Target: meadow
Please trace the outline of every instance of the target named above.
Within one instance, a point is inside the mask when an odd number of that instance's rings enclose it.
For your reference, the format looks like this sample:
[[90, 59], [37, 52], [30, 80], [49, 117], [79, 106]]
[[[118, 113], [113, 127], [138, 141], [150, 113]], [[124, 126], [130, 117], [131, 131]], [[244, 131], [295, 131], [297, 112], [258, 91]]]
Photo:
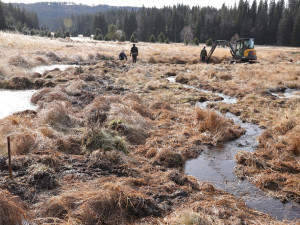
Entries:
[[[214, 110], [224, 113], [230, 112], [241, 117], [244, 122], [255, 123], [265, 130], [259, 138], [259, 147], [253, 152], [240, 151], [235, 157], [237, 177], [248, 180], [267, 194], [284, 202], [294, 202], [300, 205], [300, 135], [300, 95], [296, 92], [292, 98], [281, 97], [286, 89], [300, 90], [300, 48], [256, 46], [259, 62], [254, 64], [244, 63], [229, 64], [230, 54], [229, 49], [217, 48], [210, 64], [199, 63], [199, 55], [203, 45], [163, 44], [137, 43], [139, 54], [137, 63], [118, 61], [118, 55], [123, 49], [128, 56], [132, 44], [127, 42], [81, 41], [69, 39], [45, 39], [1, 32], [0, 37], [0, 88], [5, 89], [37, 89], [31, 100], [39, 109], [17, 113], [0, 120], [0, 224], [21, 224], [22, 219], [38, 224], [295, 224], [300, 221], [279, 221], [246, 205], [242, 200], [214, 187], [211, 183], [200, 181], [184, 173], [185, 162], [200, 155], [207, 146], [219, 146], [241, 136], [246, 132], [240, 125]], [[75, 64], [81, 66], [68, 68], [64, 71], [56, 70], [47, 71], [42, 74], [31, 72], [34, 67], [54, 64]], [[221, 93], [237, 98], [237, 104], [218, 103], [219, 96], [183, 86], [183, 84]], [[6, 136], [11, 136], [13, 157], [13, 180], [8, 179], [6, 144]], [[200, 109], [195, 103], [209, 100], [208, 109]], [[173, 84], [167, 80], [170, 75], [177, 78]]]

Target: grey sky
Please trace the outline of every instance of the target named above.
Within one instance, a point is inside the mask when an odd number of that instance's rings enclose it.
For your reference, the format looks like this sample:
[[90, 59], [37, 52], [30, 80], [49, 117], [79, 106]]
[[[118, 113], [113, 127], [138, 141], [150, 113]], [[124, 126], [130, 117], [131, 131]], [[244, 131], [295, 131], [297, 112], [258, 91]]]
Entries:
[[[235, 1], [236, 0], [203, 0], [199, 1], [193, 0], [178, 0], [174, 1], [168, 0], [163, 1], [159, 0], [146, 0], [137, 0], [125, 1], [117, 0], [113, 1], [109, 0], [92, 0], [88, 1], [78, 0], [68, 0], [71, 2], [73, 2], [77, 4], [84, 4], [93, 5], [105, 4], [115, 6], [136, 6], [140, 7], [144, 5], [146, 7], [152, 7], [154, 6], [159, 8], [164, 6], [167, 5], [171, 5], [171, 6], [178, 3], [181, 3], [192, 6], [198, 5], [203, 6], [213, 6], [219, 8], [221, 7], [223, 3], [230, 6], [234, 5]], [[67, 0], [50, 0], [46, 1], [40, 0], [3, 0], [1, 1], [6, 3], [11, 2], [23, 3], [44, 2], [67, 2], [69, 1]]]

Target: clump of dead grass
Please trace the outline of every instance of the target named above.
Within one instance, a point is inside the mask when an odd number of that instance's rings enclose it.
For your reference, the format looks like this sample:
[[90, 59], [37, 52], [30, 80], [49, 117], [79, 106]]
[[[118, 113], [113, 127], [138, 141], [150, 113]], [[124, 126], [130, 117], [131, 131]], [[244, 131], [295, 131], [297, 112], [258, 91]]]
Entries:
[[188, 79], [187, 75], [180, 74], [176, 76], [176, 82], [182, 83], [183, 84], [187, 84], [189, 81], [189, 77]]
[[42, 109], [38, 112], [38, 117], [42, 124], [48, 124], [53, 127], [64, 128], [75, 126], [75, 125], [78, 121], [70, 114], [69, 115], [68, 109], [70, 106], [68, 103], [60, 101], [53, 101], [53, 102], [45, 104]]
[[199, 132], [208, 134], [212, 139], [212, 143], [215, 144], [227, 141], [233, 140], [241, 136], [245, 131], [246, 130], [242, 129], [239, 125], [234, 125], [233, 121], [217, 114], [214, 110], [209, 110], [211, 109], [206, 110], [198, 108], [196, 108], [195, 113], [196, 125], [194, 125], [198, 128]]
[[159, 215], [158, 209], [154, 202], [143, 194], [130, 187], [130, 186], [123, 183], [113, 183], [107, 182], [100, 186], [102, 187], [96, 190], [90, 189], [91, 190], [86, 189], [83, 196], [82, 191], [77, 191], [49, 199], [37, 213], [37, 217], [54, 217], [66, 220], [75, 220], [82, 224], [116, 224], [132, 222], [136, 219], [148, 216], [155, 216]]
[[30, 151], [34, 149], [36, 142], [37, 134], [32, 131], [28, 129], [24, 129], [21, 131], [15, 132], [11, 134], [10, 135], [11, 139], [11, 143], [12, 153], [17, 155], [29, 153]]
[[70, 82], [68, 86], [65, 89], [66, 93], [69, 95], [74, 96], [80, 94], [80, 93], [85, 85], [85, 82], [82, 80], [78, 80]]
[[282, 118], [278, 125], [276, 125], [275, 129], [282, 135], [286, 134], [286, 133], [294, 128], [297, 124], [297, 118], [296, 120], [295, 116], [291, 115], [287, 115], [283, 118]]
[[32, 96], [31, 101], [32, 103], [36, 104], [40, 102], [41, 102], [41, 105], [45, 105], [43, 104], [48, 103], [55, 101], [62, 101], [66, 102], [69, 101], [69, 98], [67, 94], [58, 88], [53, 89], [47, 88], [43, 88], [43, 89], [37, 92]]
[[154, 110], [158, 109], [162, 109], [170, 111], [174, 110], [173, 109], [170, 104], [170, 103], [163, 101], [155, 101], [157, 102], [153, 102], [150, 106], [151, 109]]
[[166, 149], [159, 152], [154, 159], [154, 164], [157, 165], [162, 165], [171, 168], [175, 168], [182, 167], [184, 164], [184, 160], [181, 154]]
[[9, 192], [4, 190], [0, 190], [0, 224], [7, 225], [21, 225], [23, 220], [26, 219], [26, 216], [24, 208], [21, 203], [21, 202], [18, 197], [12, 196]]
[[17, 67], [29, 68], [31, 65], [23, 56], [17, 55], [18, 56], [14, 56], [10, 58], [9, 63], [11, 65], [13, 65]]
[[50, 60], [53, 62], [60, 62], [61, 60], [61, 59], [58, 55], [51, 51], [49, 52], [47, 52], [46, 55], [49, 59]]

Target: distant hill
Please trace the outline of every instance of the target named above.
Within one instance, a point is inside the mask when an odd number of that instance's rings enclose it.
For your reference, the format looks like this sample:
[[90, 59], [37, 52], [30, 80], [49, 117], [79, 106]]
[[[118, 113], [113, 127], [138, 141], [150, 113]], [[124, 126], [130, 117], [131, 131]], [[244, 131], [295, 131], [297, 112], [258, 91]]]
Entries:
[[15, 6], [19, 6], [22, 10], [23, 7], [26, 11], [36, 12], [38, 17], [40, 26], [47, 26], [51, 29], [56, 29], [54, 21], [59, 18], [63, 18], [70, 17], [73, 13], [74, 15], [85, 14], [93, 14], [99, 12], [104, 12], [110, 10], [123, 8], [129, 10], [138, 8], [134, 7], [122, 7], [103, 5], [90, 6], [86, 5], [70, 3], [64, 2], [65, 3], [59, 2], [42, 2], [38, 3], [33, 3], [29, 4], [19, 3], [14, 3]]

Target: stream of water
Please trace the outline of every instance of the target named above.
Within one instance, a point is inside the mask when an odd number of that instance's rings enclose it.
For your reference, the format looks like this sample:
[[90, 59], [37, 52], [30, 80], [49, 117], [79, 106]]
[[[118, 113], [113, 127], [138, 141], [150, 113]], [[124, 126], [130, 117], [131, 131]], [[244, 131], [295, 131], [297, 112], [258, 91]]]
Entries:
[[14, 113], [26, 110], [35, 110], [36, 108], [37, 107], [32, 104], [31, 104], [30, 100], [32, 96], [36, 91], [34, 90], [24, 90], [20, 91], [10, 90], [0, 90], [0, 119], [1, 119]]
[[[234, 172], [236, 164], [233, 157], [241, 150], [252, 152], [257, 148], [258, 144], [257, 138], [260, 136], [263, 131], [258, 125], [247, 123], [243, 123], [239, 117], [227, 112], [225, 116], [233, 120], [235, 124], [240, 124], [246, 131], [246, 133], [236, 140], [228, 142], [222, 146], [206, 148], [198, 158], [187, 161], [185, 167], [185, 174], [192, 175], [201, 181], [207, 181], [212, 183], [215, 187], [226, 191], [245, 201], [247, 205], [259, 211], [266, 213], [279, 220], [291, 220], [300, 218], [300, 207], [298, 204], [291, 202], [283, 204], [280, 200], [268, 196], [262, 191], [246, 180], [241, 181], [236, 176]], [[185, 87], [194, 89], [202, 92], [214, 94], [223, 97], [222, 103], [233, 104], [237, 102], [237, 99], [226, 95], [201, 89], [187, 85], [182, 85]], [[204, 102], [202, 103], [197, 103], [198, 106], [205, 109], [210, 102]], [[171, 82], [176, 82], [175, 77], [166, 78]]]
[[78, 67], [78, 65], [69, 65], [57, 64], [55, 65], [39, 66], [32, 69], [31, 72], [36, 73], [38, 73], [43, 74], [44, 72], [56, 69], [58, 69], [62, 71], [63, 71], [68, 68], [71, 67]]

